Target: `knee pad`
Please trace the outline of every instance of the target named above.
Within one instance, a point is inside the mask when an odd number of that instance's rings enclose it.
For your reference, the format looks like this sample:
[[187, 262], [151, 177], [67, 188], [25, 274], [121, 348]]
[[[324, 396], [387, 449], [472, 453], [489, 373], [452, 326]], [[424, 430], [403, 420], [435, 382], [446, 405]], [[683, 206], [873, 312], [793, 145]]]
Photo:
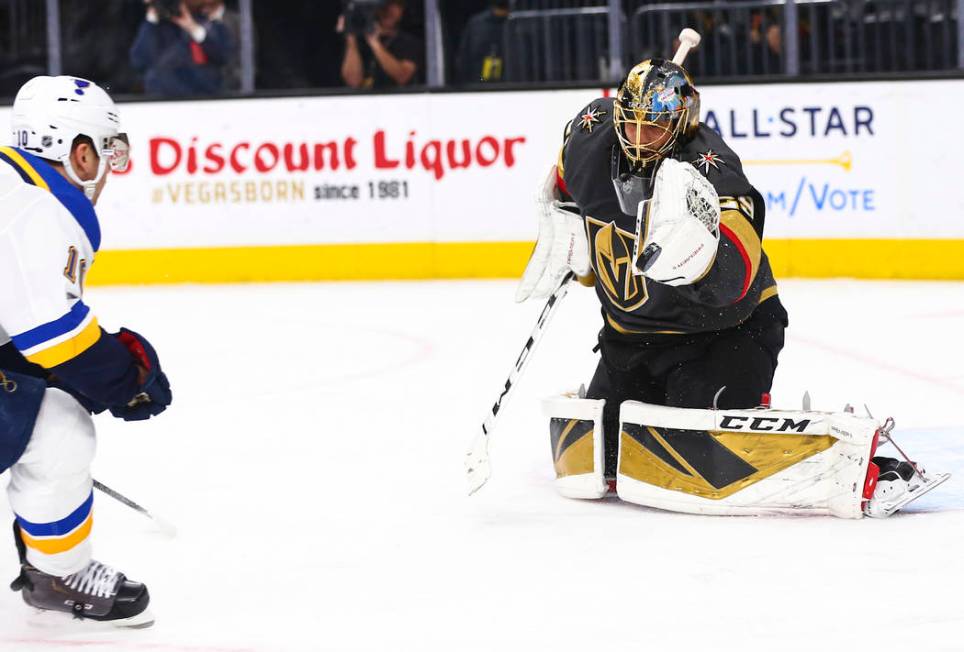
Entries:
[[66, 480], [79, 474], [87, 476], [96, 451], [96, 440], [93, 422], [88, 412], [72, 396], [58, 389], [46, 389], [31, 437], [26, 449], [17, 466], [20, 473], [42, 482], [57, 482], [62, 479]]
[[543, 412], [549, 419], [551, 451], [556, 475], [555, 485], [561, 495], [572, 498], [596, 499], [604, 497], [609, 489], [604, 474], [603, 412], [605, 400], [585, 399], [563, 395], [544, 399]]

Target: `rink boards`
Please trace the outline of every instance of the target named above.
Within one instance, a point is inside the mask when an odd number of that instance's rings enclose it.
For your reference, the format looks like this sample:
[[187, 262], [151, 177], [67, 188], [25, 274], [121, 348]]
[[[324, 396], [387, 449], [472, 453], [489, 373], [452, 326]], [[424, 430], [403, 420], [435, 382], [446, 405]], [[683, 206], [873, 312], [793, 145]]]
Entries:
[[[391, 279], [514, 277], [522, 271], [536, 233], [533, 197], [558, 153], [564, 124], [606, 89], [551, 91], [340, 96], [122, 104], [120, 118], [132, 141], [132, 169], [111, 179], [98, 208], [103, 220], [104, 248], [90, 277], [94, 283], [208, 282], [274, 280]], [[720, 132], [744, 162], [745, 172], [767, 201], [766, 248], [778, 276], [947, 279], [964, 278], [964, 200], [956, 185], [962, 166], [953, 144], [964, 142], [964, 127], [953, 119], [935, 124], [934, 102], [951, 107], [964, 100], [964, 80], [707, 86], [702, 89], [702, 120]]]

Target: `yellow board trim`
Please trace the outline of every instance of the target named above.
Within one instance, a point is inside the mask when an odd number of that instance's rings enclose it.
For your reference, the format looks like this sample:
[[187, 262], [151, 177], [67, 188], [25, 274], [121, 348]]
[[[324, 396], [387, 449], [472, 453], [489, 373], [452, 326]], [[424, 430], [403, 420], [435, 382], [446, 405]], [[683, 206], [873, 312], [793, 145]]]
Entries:
[[[532, 242], [421, 242], [413, 243], [316, 245], [132, 250], [111, 250], [99, 252], [88, 282], [99, 285], [177, 283], [206, 283], [359, 280], [409, 280], [471, 278], [520, 278], [532, 251]], [[765, 239], [764, 246], [776, 278], [825, 278], [842, 277], [875, 279], [964, 280], [964, 240]]]
[[11, 147], [4, 146], [0, 148], [1, 152], [12, 160], [28, 175], [35, 185], [49, 191], [49, 187], [46, 182], [27, 161], [21, 154]]
[[92, 318], [86, 327], [73, 337], [41, 351], [26, 356], [27, 360], [43, 367], [49, 369], [70, 360], [79, 355], [95, 344], [101, 336], [101, 331], [96, 318]]
[[25, 545], [44, 554], [52, 555], [65, 552], [70, 550], [87, 539], [92, 530], [93, 518], [93, 514], [90, 514], [81, 526], [65, 537], [46, 539], [34, 538], [21, 529], [20, 534]]

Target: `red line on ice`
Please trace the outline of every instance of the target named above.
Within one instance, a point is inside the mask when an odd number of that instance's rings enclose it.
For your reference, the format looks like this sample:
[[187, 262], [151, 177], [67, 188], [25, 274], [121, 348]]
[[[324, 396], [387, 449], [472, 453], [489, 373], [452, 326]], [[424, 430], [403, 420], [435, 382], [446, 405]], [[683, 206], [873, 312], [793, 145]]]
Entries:
[[790, 337], [794, 340], [810, 346], [872, 366], [888, 371], [913, 378], [952, 393], [964, 396], [964, 389], [942, 378], [903, 368], [889, 363], [881, 359], [858, 353], [805, 337], [796, 336], [791, 333]]

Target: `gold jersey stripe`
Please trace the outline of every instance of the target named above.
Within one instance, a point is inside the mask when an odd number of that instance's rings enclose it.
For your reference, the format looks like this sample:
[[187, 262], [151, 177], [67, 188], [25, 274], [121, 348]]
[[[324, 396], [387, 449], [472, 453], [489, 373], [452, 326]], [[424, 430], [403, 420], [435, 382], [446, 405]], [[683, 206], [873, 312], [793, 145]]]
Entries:
[[762, 291], [758, 303], [762, 303], [767, 300], [773, 297], [778, 295], [778, 286], [774, 285], [767, 288]]
[[70, 550], [87, 539], [92, 530], [93, 514], [91, 514], [78, 528], [66, 536], [55, 538], [34, 538], [20, 528], [20, 535], [25, 545], [44, 554], [51, 555], [65, 552]]
[[721, 225], [725, 226], [739, 241], [748, 258], [750, 265], [748, 286], [755, 278], [758, 269], [762, 251], [762, 245], [759, 237], [751, 224], [738, 210], [725, 210], [721, 216]]
[[622, 334], [659, 334], [678, 335], [687, 334], [683, 331], [669, 330], [635, 330], [624, 327], [617, 322], [608, 314], [606, 314], [606, 319], [608, 323], [613, 329]]
[[20, 153], [11, 147], [2, 146], [0, 150], [3, 154], [13, 161], [21, 170], [29, 176], [36, 186], [49, 191], [49, 187], [45, 180], [40, 175]]
[[96, 318], [92, 318], [88, 325], [71, 338], [49, 347], [26, 356], [27, 360], [48, 369], [73, 359], [94, 345], [101, 338], [101, 330]]

